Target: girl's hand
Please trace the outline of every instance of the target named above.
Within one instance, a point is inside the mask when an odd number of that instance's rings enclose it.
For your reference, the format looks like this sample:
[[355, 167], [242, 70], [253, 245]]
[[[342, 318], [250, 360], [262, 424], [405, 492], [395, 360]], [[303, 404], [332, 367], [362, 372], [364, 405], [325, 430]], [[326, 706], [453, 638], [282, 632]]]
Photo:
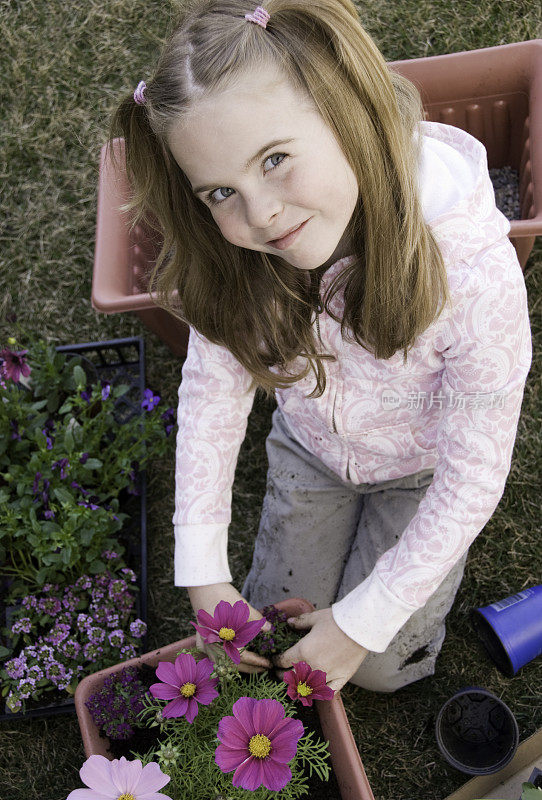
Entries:
[[[251, 606], [230, 583], [219, 583], [206, 586], [188, 587], [188, 593], [195, 615], [201, 608], [213, 616], [214, 610], [219, 601], [224, 600], [232, 605], [240, 600], [247, 604], [250, 610], [249, 621], [262, 619], [262, 614]], [[244, 648], [240, 648], [241, 662], [238, 666], [239, 671], [248, 673], [263, 672], [273, 666], [267, 658]], [[215, 661], [217, 654], [223, 652], [220, 644], [208, 644], [204, 642], [200, 634], [196, 631], [196, 647], [207, 655], [210, 660]], [[266, 622], [262, 630], [270, 630], [270, 623]]]
[[315, 611], [304, 613], [295, 618], [289, 625], [296, 630], [310, 629], [308, 634], [303, 637], [292, 647], [272, 659], [281, 679], [285, 670], [292, 667], [295, 662], [306, 661], [311, 668], [325, 671], [328, 686], [335, 691], [339, 691], [357, 670], [369, 652], [366, 648], [358, 644], [343, 632], [333, 620], [331, 607]]

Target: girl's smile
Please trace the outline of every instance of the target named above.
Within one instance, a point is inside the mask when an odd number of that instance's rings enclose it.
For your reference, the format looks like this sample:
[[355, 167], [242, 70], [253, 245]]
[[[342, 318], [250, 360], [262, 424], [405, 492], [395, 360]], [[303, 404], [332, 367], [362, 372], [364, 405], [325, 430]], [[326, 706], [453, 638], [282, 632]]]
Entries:
[[224, 238], [236, 246], [263, 252], [281, 253], [281, 257], [300, 269], [312, 269], [333, 263], [350, 252], [344, 233], [359, 198], [356, 178], [334, 135], [308, 97], [298, 93], [275, 68], [263, 68], [258, 73], [248, 75], [227, 90], [205, 97], [169, 132], [168, 141], [172, 154], [190, 182], [193, 192], [209, 209]]

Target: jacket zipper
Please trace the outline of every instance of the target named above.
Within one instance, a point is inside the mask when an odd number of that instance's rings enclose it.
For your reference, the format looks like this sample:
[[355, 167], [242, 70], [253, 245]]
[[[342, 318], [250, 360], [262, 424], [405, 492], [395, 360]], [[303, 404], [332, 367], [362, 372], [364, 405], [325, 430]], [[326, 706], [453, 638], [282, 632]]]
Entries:
[[[316, 315], [316, 326], [320, 342], [323, 346], [323, 342], [321, 336], [319, 322], [319, 314], [324, 310], [323, 305], [319, 297], [317, 303], [315, 307]], [[331, 415], [332, 429], [334, 433], [338, 433], [335, 420], [335, 413], [336, 395], [336, 391], [333, 398], [333, 402]]]
[[316, 325], [319, 339], [322, 345], [323, 345], [322, 339], [321, 338], [319, 322], [319, 315], [323, 310], [323, 306], [319, 297], [317, 303], [315, 307], [316, 315]]

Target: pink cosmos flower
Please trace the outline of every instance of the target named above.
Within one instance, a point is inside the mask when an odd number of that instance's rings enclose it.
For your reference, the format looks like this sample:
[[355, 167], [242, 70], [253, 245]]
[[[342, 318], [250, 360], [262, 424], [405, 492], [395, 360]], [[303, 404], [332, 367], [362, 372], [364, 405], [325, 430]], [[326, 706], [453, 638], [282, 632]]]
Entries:
[[21, 374], [26, 377], [31, 374], [31, 368], [27, 363], [25, 357], [29, 350], [16, 351], [12, 351], [6, 348], [0, 352], [0, 356], [3, 360], [2, 371], [3, 375], [15, 382], [19, 382]]
[[73, 790], [66, 800], [116, 800], [121, 797], [127, 800], [170, 800], [167, 796], [157, 791], [170, 782], [170, 777], [162, 772], [158, 764], [152, 761], [143, 768], [141, 760], [129, 761], [124, 757], [110, 761], [102, 755], [91, 755], [84, 763], [80, 770], [81, 779], [90, 788]]
[[162, 710], [162, 716], [167, 717], [175, 717], [186, 716], [187, 722], [192, 723], [198, 712], [198, 703], [208, 705], [219, 695], [215, 687], [218, 682], [218, 678], [209, 678], [215, 666], [210, 659], [204, 658], [197, 662], [191, 654], [178, 654], [174, 664], [170, 662], [160, 662], [156, 670], [156, 675], [162, 682], [150, 686], [150, 691], [153, 697], [166, 700], [172, 700]]
[[197, 613], [197, 620], [199, 625], [191, 622], [206, 643], [218, 643], [223, 644], [225, 652], [238, 665], [241, 660], [239, 649], [247, 644], [258, 634], [266, 622], [266, 618], [248, 622], [250, 611], [249, 606], [240, 599], [233, 606], [226, 601], [220, 601], [215, 608], [213, 617], [201, 608]]
[[317, 699], [326, 700], [331, 700], [334, 695], [334, 691], [326, 685], [326, 673], [321, 670], [312, 670], [307, 662], [302, 661], [293, 664], [293, 668], [284, 673], [283, 679], [288, 685], [287, 693], [290, 698], [294, 700], [300, 700], [304, 706], [312, 706], [313, 700]]
[[232, 781], [233, 785], [253, 792], [262, 784], [271, 791], [277, 791], [285, 787], [292, 777], [291, 769], [286, 765], [296, 756], [298, 740], [303, 736], [304, 729], [300, 720], [285, 717], [285, 711], [281, 703], [273, 699], [258, 700], [248, 697], [242, 697], [233, 704], [233, 716], [225, 716], [219, 721], [218, 734], [219, 744], [215, 752], [215, 762], [222, 771], [226, 773], [235, 770]]

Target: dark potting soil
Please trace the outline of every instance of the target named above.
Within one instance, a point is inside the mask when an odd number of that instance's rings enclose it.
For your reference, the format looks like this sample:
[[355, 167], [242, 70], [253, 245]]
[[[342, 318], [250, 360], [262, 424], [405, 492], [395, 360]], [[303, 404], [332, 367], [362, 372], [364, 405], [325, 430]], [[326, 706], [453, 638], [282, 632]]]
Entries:
[[[309, 790], [307, 796], [311, 800], [340, 800], [341, 794], [333, 768], [330, 761], [330, 776], [327, 782], [322, 781], [318, 776], [314, 774], [308, 778], [308, 782]], [[304, 707], [299, 702], [297, 710], [297, 715], [306, 729], [314, 730], [317, 737], [324, 741], [325, 736], [323, 734], [318, 713], [314, 707]]]
[[[115, 758], [120, 759], [122, 755], [130, 759], [130, 751], [144, 753], [159, 742], [159, 727], [136, 729], [134, 735], [126, 740], [110, 740], [109, 751]], [[306, 797], [312, 800], [340, 800], [341, 796], [339, 787], [330, 761], [330, 776], [327, 782], [323, 781], [315, 774], [307, 778], [309, 790]], [[296, 713], [306, 730], [313, 730], [317, 738], [324, 741], [324, 736], [321, 728], [319, 716], [314, 706], [306, 707], [298, 702]], [[155, 669], [143, 664], [138, 670], [138, 676], [142, 683], [148, 688], [157, 681]], [[104, 734], [100, 732], [101, 736], [105, 738]], [[242, 672], [242, 677], [246, 676]]]

